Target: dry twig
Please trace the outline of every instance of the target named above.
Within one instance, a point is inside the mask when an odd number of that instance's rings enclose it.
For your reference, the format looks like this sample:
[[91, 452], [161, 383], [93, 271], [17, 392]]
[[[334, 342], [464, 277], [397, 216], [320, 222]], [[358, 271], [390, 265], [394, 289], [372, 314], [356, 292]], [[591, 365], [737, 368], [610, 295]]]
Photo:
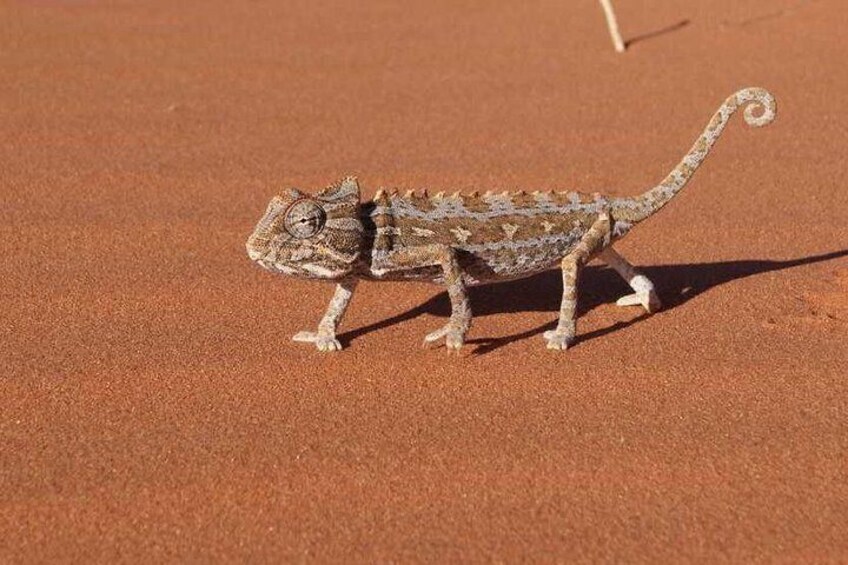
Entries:
[[626, 47], [619, 30], [617, 20], [610, 0], [600, 0], [603, 9], [606, 17], [609, 30], [616, 51], [620, 53], [625, 51]]

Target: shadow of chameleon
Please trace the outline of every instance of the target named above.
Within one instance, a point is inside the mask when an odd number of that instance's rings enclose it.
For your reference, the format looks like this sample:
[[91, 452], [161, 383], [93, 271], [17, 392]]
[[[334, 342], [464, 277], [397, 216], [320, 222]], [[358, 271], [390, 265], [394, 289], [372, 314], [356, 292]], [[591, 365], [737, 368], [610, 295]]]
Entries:
[[[468, 341], [466, 345], [477, 345], [473, 354], [485, 354], [516, 341], [536, 336], [547, 330], [555, 328], [560, 305], [562, 283], [559, 271], [553, 270], [520, 280], [469, 288], [469, 294], [473, 313], [476, 318], [496, 313], [551, 312], [551, 321], [541, 326], [516, 334], [495, 338], [476, 338]], [[783, 261], [753, 260], [652, 266], [640, 268], [655, 284], [665, 311], [672, 310], [704, 292], [726, 283], [754, 275], [822, 262], [848, 256], [847, 249], [839, 251]], [[600, 305], [613, 302], [632, 291], [616, 273], [607, 267], [588, 266], [581, 277], [578, 317]], [[450, 316], [450, 306], [446, 293], [441, 292], [419, 306], [387, 319], [344, 333], [338, 337], [345, 345], [359, 337], [373, 331], [381, 330], [425, 314], [446, 317]], [[644, 313], [636, 318], [586, 333], [578, 333], [577, 344], [629, 327], [648, 316]]]

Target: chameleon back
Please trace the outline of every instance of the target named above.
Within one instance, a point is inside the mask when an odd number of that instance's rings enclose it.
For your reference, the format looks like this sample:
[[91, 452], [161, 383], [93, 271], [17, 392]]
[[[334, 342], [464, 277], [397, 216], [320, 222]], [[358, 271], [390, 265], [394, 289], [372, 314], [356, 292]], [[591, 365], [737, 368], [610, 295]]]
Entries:
[[437, 267], [426, 266], [398, 271], [393, 270], [393, 258], [398, 253], [410, 253], [417, 249], [435, 245], [445, 245], [455, 249], [467, 284], [480, 284], [524, 277], [555, 267], [580, 239], [607, 205], [605, 200], [575, 193], [515, 193], [425, 196], [413, 194], [402, 195], [378, 193], [371, 205], [363, 206], [363, 222], [373, 242], [370, 248], [370, 274], [376, 278], [394, 280], [421, 280], [441, 282], [441, 270]]

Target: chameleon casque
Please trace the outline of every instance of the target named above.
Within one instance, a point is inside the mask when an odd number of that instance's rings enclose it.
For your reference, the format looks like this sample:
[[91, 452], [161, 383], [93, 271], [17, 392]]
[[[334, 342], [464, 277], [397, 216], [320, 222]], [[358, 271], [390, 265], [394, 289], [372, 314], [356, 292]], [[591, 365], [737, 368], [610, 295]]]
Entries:
[[448, 351], [461, 348], [473, 317], [465, 287], [521, 278], [560, 266], [562, 271], [563, 291], [557, 328], [544, 333], [548, 349], [563, 350], [574, 342], [578, 279], [582, 267], [594, 257], [605, 262], [627, 281], [634, 293], [619, 299], [617, 304], [641, 306], [650, 313], [662, 307], [651, 282], [611, 247], [638, 223], [654, 215], [686, 185], [721, 134], [732, 115], [743, 106], [746, 124], [757, 127], [769, 124], [777, 114], [774, 97], [764, 89], [748, 88], [731, 95], [720, 107], [690, 151], [660, 184], [635, 197], [610, 197], [569, 192], [437, 194], [378, 191], [372, 201], [361, 202], [357, 180], [351, 176], [312, 196], [293, 188], [273, 198], [246, 245], [249, 257], [269, 271], [302, 278], [330, 280], [337, 283], [331, 302], [316, 331], [296, 333], [293, 340], [313, 343], [321, 352], [342, 349], [335, 334], [359, 280], [390, 281], [426, 281], [446, 286], [452, 310], [448, 323], [424, 338], [425, 345], [444, 341]]

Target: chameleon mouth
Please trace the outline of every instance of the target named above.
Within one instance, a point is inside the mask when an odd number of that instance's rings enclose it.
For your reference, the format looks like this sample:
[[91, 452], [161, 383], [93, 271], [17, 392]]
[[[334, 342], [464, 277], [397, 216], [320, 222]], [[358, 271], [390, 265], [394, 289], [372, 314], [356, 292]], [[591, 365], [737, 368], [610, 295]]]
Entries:
[[261, 259], [257, 261], [260, 266], [269, 271], [275, 273], [292, 276], [300, 276], [300, 273], [295, 269], [282, 264], [267, 260], [268, 259]]
[[279, 261], [277, 253], [270, 249], [266, 248], [256, 248], [248, 246], [247, 252], [250, 259], [266, 270], [280, 274], [297, 276], [300, 274], [298, 270], [287, 265], [283, 261]]

